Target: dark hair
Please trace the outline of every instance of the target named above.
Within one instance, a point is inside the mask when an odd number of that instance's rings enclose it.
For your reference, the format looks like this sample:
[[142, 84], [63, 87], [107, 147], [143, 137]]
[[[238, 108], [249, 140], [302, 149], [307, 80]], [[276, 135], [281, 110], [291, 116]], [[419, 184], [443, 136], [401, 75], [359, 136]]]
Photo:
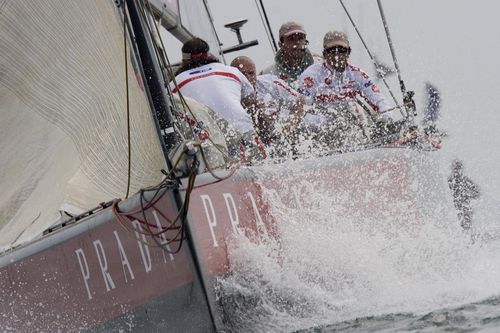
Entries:
[[181, 49], [183, 53], [207, 53], [209, 50], [209, 44], [202, 39], [197, 37], [194, 37], [183, 44], [182, 49]]
[[182, 49], [182, 53], [193, 54], [208, 53], [207, 57], [203, 58], [183, 59], [182, 63], [175, 73], [177, 75], [184, 71], [202, 66], [210, 63], [219, 62], [219, 60], [213, 55], [209, 53], [209, 46], [207, 42], [200, 38], [194, 37], [183, 44]]

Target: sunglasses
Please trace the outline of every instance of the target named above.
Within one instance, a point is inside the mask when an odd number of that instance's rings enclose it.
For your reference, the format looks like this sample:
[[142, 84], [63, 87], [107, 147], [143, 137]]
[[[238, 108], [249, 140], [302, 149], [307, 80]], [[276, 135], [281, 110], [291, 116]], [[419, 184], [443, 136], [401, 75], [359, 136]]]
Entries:
[[337, 53], [344, 54], [350, 52], [350, 48], [348, 48], [340, 46], [336, 46], [323, 50], [327, 53]]

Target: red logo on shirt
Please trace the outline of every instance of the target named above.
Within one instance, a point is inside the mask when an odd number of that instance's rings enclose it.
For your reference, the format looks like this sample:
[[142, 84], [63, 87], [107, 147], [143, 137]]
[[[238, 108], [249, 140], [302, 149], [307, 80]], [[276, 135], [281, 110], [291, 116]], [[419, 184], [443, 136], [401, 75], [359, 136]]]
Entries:
[[363, 71], [358, 67], [351, 65], [350, 64], [350, 69], [351, 67], [352, 71], [359, 72], [360, 72], [360, 73], [365, 79], [369, 79], [369, 77], [367, 73]]
[[324, 81], [325, 83], [325, 84], [329, 85], [333, 82], [332, 81], [330, 77], [326, 77]]
[[305, 79], [304, 77], [303, 83], [304, 81], [304, 85], [306, 88], [310, 88], [313, 87], [314, 83], [314, 79], [313, 81], [312, 77], [306, 77]]
[[203, 141], [209, 138], [209, 134], [206, 130], [202, 129], [198, 134], [198, 139], [199, 137], [200, 141]]
[[378, 93], [380, 92], [378, 88], [375, 84], [374, 85], [373, 83], [371, 88], [373, 92]]

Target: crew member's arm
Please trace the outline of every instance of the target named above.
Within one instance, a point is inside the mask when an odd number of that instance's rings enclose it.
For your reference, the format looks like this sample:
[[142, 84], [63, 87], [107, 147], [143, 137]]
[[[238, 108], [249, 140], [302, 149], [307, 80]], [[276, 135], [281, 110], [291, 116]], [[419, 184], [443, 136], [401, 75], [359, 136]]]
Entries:
[[298, 127], [301, 123], [303, 121], [305, 112], [304, 110], [305, 100], [303, 96], [299, 96], [290, 111], [290, 117], [287, 123], [284, 125], [283, 130], [286, 134], [293, 134]]
[[244, 108], [249, 112], [252, 117], [256, 114], [258, 105], [258, 103], [255, 92], [251, 94], [247, 95], [247, 96], [242, 98], [241, 103]]
[[258, 103], [257, 100], [255, 89], [245, 76], [238, 71], [238, 76], [240, 80], [241, 86], [241, 98], [242, 96], [241, 102], [242, 106], [246, 109], [253, 119], [256, 115]]
[[[355, 78], [358, 88], [361, 93], [361, 95], [376, 112], [383, 114], [383, 116], [388, 117], [395, 121], [402, 119], [401, 113], [398, 109], [394, 109], [394, 105], [391, 104], [381, 92], [365, 72], [360, 70], [355, 72]], [[387, 112], [385, 111], [392, 109], [392, 110]]]
[[293, 89], [284, 81], [280, 79], [273, 79], [273, 87], [276, 91], [275, 95], [279, 98], [280, 102], [284, 107], [290, 111], [289, 118], [286, 124], [284, 125], [283, 130], [286, 134], [292, 134], [300, 124], [304, 117], [304, 110], [305, 100], [304, 96], [297, 91]]
[[318, 92], [317, 88], [319, 83], [317, 82], [315, 70], [317, 70], [317, 66], [312, 65], [302, 73], [298, 80], [299, 86], [297, 90], [303, 97], [303, 108], [304, 112], [303, 121], [304, 125], [308, 128], [316, 130], [327, 123], [327, 120], [325, 116], [321, 114], [315, 114], [316, 101], [316, 97]]
[[313, 74], [310, 69], [306, 69], [297, 80], [298, 84], [297, 91], [304, 96], [304, 100], [308, 105], [312, 105], [317, 92], [317, 85], [314, 79]]

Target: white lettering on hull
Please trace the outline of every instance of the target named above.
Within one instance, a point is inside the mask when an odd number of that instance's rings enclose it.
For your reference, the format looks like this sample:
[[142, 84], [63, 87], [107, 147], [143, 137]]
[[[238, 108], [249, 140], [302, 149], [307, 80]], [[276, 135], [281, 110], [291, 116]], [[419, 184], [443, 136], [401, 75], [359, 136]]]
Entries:
[[116, 288], [115, 284], [111, 277], [111, 276], [108, 271], [108, 265], [103, 246], [101, 241], [96, 239], [93, 243], [99, 263], [101, 270], [102, 275], [105, 283], [106, 289], [108, 292], [112, 289]]
[[[219, 200], [223, 198], [227, 211], [227, 218], [223, 211], [224, 207], [216, 212], [211, 196], [207, 194], [200, 195], [212, 240], [213, 247], [219, 247], [217, 236], [228, 236], [219, 234], [227, 229], [225, 224], [221, 229], [220, 221], [231, 225], [232, 234], [244, 234], [240, 219], [241, 215], [252, 220], [252, 216], [247, 216], [246, 206], [251, 203], [257, 230], [266, 229], [253, 192], [247, 192], [243, 197], [239, 194], [235, 196], [230, 192], [220, 193], [216, 196]], [[125, 285], [121, 279], [115, 280], [120, 271], [109, 270], [108, 263], [115, 262], [115, 260], [108, 261], [102, 241], [98, 239], [92, 241], [95, 250], [107, 293], [117, 288], [116, 281], [119, 287], [124, 287], [130, 281], [135, 280], [135, 275], [141, 264], [129, 260], [129, 256], [126, 251], [131, 251], [131, 247], [126, 247], [127, 243], [123, 244], [118, 230], [113, 230], [124, 278]], [[135, 235], [145, 273], [152, 272], [152, 262], [151, 249], [147, 244], [153, 240], [145, 234], [143, 224], [137, 220], [131, 222], [135, 230]], [[87, 294], [88, 300], [94, 299], [96, 294], [90, 290], [90, 278], [99, 279], [98, 274], [91, 275], [87, 258], [83, 248], [77, 248], [75, 252]], [[158, 239], [165, 249], [170, 250], [167, 234], [161, 231], [167, 225], [161, 214], [152, 209], [151, 213], [156, 223]], [[166, 251], [162, 251], [164, 263], [175, 260], [175, 255]], [[240, 212], [242, 203], [245, 208], [244, 212]], [[94, 273], [98, 267], [90, 267]], [[196, 216], [203, 215], [198, 207], [198, 213], [202, 214]], [[200, 237], [206, 236], [201, 233]]]
[[92, 299], [92, 295], [89, 288], [88, 281], [90, 277], [90, 272], [88, 266], [87, 260], [83, 251], [80, 247], [75, 252], [76, 255], [80, 266], [83, 280], [87, 291], [89, 301], [90, 300]]
[[132, 270], [129, 262], [128, 257], [127, 257], [117, 231], [116, 230], [112, 232], [114, 233], [116, 239], [120, 257], [125, 280], [126, 283], [128, 283], [127, 274], [125, 270], [126, 267], [127, 269], [131, 280], [134, 280], [135, 278], [134, 274]]
[[254, 216], [255, 214], [257, 228], [261, 228], [264, 229], [264, 224], [260, 215], [260, 213], [257, 207], [257, 205], [252, 193], [253, 192], [247, 192], [247, 194], [251, 201], [254, 212]]
[[[301, 194], [298, 188], [297, 187], [293, 187], [292, 190], [295, 199], [296, 205], [296, 206], [299, 210], [303, 210], [302, 201], [300, 198], [301, 198]], [[314, 193], [314, 189], [313, 191], [312, 193]], [[312, 192], [308, 192], [310, 193]]]
[[[159, 235], [161, 242], [160, 242], [169, 252], [168, 254], [170, 258], [170, 262], [174, 260], [174, 255], [173, 257], [172, 251], [169, 245], [167, 240], [166, 235], [163, 231]], [[152, 213], [155, 220], [158, 228], [158, 232], [162, 231], [163, 227], [156, 211], [153, 211]], [[167, 262], [165, 254], [166, 251], [162, 250], [163, 258], [165, 263]]]
[[216, 239], [215, 232], [215, 228], [217, 224], [217, 221], [214, 208], [211, 200], [209, 196], [204, 194], [200, 196], [202, 200], [207, 218], [208, 223], [211, 234], [213, 241], [213, 245], [214, 247], [218, 247], [218, 243]]
[[136, 231], [135, 232], [136, 237], [144, 267], [146, 273], [150, 272], [152, 268], [152, 264], [150, 252], [149, 247], [145, 244], [147, 244], [147, 240], [146, 236], [143, 232], [143, 230], [141, 225], [138, 220], [134, 220], [132, 223]]
[[233, 197], [231, 193], [223, 193], [223, 197], [224, 197], [231, 224], [233, 231], [234, 234], [242, 234], [242, 232], [240, 228], [239, 227], [239, 220], [238, 211]]

